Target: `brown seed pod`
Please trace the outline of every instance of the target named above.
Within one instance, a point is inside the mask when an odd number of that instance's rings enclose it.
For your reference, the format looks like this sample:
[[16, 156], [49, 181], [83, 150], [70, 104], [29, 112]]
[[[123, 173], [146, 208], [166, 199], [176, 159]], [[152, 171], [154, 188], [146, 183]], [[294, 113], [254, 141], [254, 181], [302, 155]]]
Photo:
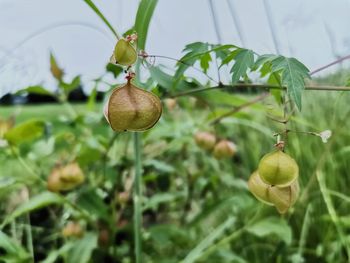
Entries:
[[195, 141], [197, 145], [201, 148], [207, 150], [212, 150], [216, 142], [216, 138], [214, 134], [207, 132], [197, 132], [194, 137], [195, 137]]
[[285, 213], [296, 201], [299, 194], [299, 184], [296, 179], [291, 185], [285, 187], [281, 187], [273, 186], [266, 184], [261, 178], [256, 170], [251, 176], [248, 182], [248, 187], [251, 193], [259, 200], [266, 204], [270, 205], [274, 205], [281, 214]]
[[51, 173], [48, 178], [47, 186], [48, 190], [55, 192], [71, 190], [72, 189], [83, 183], [85, 179], [84, 175], [79, 166], [77, 163], [72, 163], [63, 167], [55, 168]]
[[160, 117], [162, 112], [162, 107], [159, 98], [154, 94], [139, 88], [132, 84], [129, 81], [121, 87], [115, 89], [112, 93], [105, 107], [104, 112], [106, 118], [111, 127], [115, 131], [143, 131], [151, 128], [156, 124]]
[[214, 148], [213, 153], [214, 157], [218, 159], [228, 158], [232, 157], [236, 153], [237, 149], [236, 145], [232, 142], [227, 140], [222, 140], [216, 144]]
[[294, 159], [287, 154], [279, 150], [266, 154], [261, 160], [258, 168], [258, 172], [264, 182], [271, 185], [275, 185], [281, 187], [290, 185], [295, 180], [296, 180], [299, 174], [299, 169], [297, 164]]

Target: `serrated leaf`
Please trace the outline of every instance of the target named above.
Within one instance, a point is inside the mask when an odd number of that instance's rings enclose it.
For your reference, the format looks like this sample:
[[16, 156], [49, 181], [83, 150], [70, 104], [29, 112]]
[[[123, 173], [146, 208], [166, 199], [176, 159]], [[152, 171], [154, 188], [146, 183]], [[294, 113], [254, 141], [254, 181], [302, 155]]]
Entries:
[[261, 220], [250, 226], [247, 229], [248, 232], [259, 237], [263, 237], [271, 235], [276, 235], [288, 245], [291, 244], [292, 238], [292, 232], [290, 227], [286, 222], [285, 220], [278, 218], [274, 217], [270, 217]]
[[281, 72], [281, 80], [283, 86], [287, 87], [287, 91], [290, 96], [295, 103], [299, 110], [301, 110], [301, 98], [302, 92], [305, 88], [305, 84], [304, 79], [306, 78], [310, 78], [309, 69], [304, 66], [301, 62], [294, 58], [288, 58], [283, 56], [279, 56], [271, 61], [272, 68], [272, 72]]
[[4, 134], [4, 138], [11, 144], [15, 144], [17, 145], [27, 141], [30, 141], [40, 137], [44, 132], [45, 128], [45, 124], [43, 121], [39, 120], [30, 120], [25, 122], [24, 122], [17, 125], [9, 130]]
[[108, 221], [110, 216], [108, 212], [108, 209], [106, 205], [103, 201], [101, 197], [97, 194], [95, 189], [87, 189], [78, 196], [77, 203], [78, 206], [86, 211], [93, 216], [97, 217], [102, 218]]
[[252, 50], [242, 49], [240, 49], [238, 53], [235, 57], [235, 62], [230, 71], [232, 74], [232, 83], [236, 83], [242, 77], [246, 75], [248, 69], [250, 69], [254, 64], [254, 54]]
[[239, 53], [241, 49], [237, 49], [231, 52], [223, 59], [221, 64], [220, 67], [220, 68], [225, 65], [229, 63], [234, 60], [234, 59], [238, 53]]
[[203, 54], [205, 52], [209, 50], [209, 44], [207, 43], [199, 42], [195, 42], [187, 45], [186, 45], [184, 50], [182, 51], [187, 51], [187, 53], [179, 60], [181, 61], [177, 63], [177, 67], [178, 67], [175, 73], [175, 79], [179, 79], [189, 67], [194, 65], [194, 64]]
[[200, 61], [200, 65], [204, 72], [207, 73], [207, 71], [209, 68], [209, 64], [212, 60], [210, 53], [207, 53], [202, 56], [201, 55]]

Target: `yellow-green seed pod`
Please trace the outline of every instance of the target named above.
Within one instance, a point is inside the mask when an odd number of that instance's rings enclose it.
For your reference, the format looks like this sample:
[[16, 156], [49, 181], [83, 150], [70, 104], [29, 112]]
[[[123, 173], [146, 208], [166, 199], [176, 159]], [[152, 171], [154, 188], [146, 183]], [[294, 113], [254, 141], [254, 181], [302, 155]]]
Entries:
[[126, 66], [130, 66], [134, 64], [136, 62], [137, 58], [137, 53], [134, 47], [129, 42], [124, 39], [120, 39], [117, 43], [115, 47], [113, 55], [116, 63], [119, 64]]
[[286, 213], [289, 208], [294, 205], [298, 197], [300, 189], [299, 185], [298, 180], [295, 180], [290, 186], [284, 187], [271, 187], [270, 191], [269, 192], [269, 198], [271, 202], [275, 205], [278, 211], [282, 214]]
[[104, 112], [106, 118], [111, 127], [115, 131], [143, 131], [151, 128], [156, 124], [160, 117], [162, 112], [162, 107], [159, 98], [154, 94], [139, 88], [135, 86], [128, 81], [124, 86], [115, 89], [112, 93], [105, 107]]
[[77, 163], [72, 163], [62, 167], [54, 168], [48, 178], [47, 184], [48, 190], [55, 192], [64, 191], [70, 190], [75, 188], [79, 185], [83, 183], [85, 181], [85, 177], [82, 171]]
[[282, 187], [290, 185], [296, 180], [299, 174], [299, 169], [297, 164], [294, 159], [287, 154], [279, 150], [266, 154], [261, 160], [258, 168], [258, 172], [262, 180], [269, 185], [273, 185]]
[[273, 206], [273, 203], [270, 201], [269, 196], [269, 188], [271, 188], [271, 186], [263, 182], [257, 171], [255, 171], [250, 177], [248, 181], [248, 188], [251, 193], [260, 201], [266, 204]]

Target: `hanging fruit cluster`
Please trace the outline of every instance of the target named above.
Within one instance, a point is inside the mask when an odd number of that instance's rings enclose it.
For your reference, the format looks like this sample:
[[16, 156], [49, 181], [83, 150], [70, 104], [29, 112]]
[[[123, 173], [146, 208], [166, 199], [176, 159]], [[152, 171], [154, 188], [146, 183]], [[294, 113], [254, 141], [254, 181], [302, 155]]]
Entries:
[[236, 145], [232, 142], [224, 139], [217, 142], [217, 139], [215, 135], [211, 133], [207, 132], [200, 131], [195, 134], [195, 141], [197, 145], [201, 148], [205, 150], [212, 151], [213, 156], [218, 159], [230, 158], [234, 156], [237, 151], [237, 149]]
[[124, 39], [120, 39], [115, 46], [114, 52], [111, 58], [111, 63], [116, 63], [127, 67], [128, 74], [126, 78], [127, 79], [127, 83], [113, 90], [112, 93], [104, 107], [104, 115], [111, 127], [115, 131], [143, 131], [152, 128], [158, 121], [162, 113], [162, 106], [158, 97], [152, 93], [144, 90], [131, 83], [132, 79], [136, 75], [130, 71], [130, 67], [137, 61], [137, 53], [133, 44], [138, 37], [134, 34]]
[[265, 155], [261, 160], [257, 169], [251, 176], [248, 182], [248, 187], [251, 193], [259, 200], [269, 205], [275, 206], [281, 214], [286, 213], [289, 208], [296, 202], [299, 192], [299, 182], [298, 184], [299, 169], [297, 164], [294, 159], [280, 149], [274, 151]]

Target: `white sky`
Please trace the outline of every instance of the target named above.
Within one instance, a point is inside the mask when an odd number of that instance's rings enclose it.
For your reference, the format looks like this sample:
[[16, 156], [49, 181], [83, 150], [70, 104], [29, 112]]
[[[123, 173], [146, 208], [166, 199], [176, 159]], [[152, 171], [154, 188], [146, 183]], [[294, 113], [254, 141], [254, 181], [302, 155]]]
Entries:
[[[88, 90], [90, 81], [102, 74], [115, 43], [113, 37], [101, 21], [87, 6], [82, 0], [0, 0], [0, 96], [6, 93], [30, 85], [41, 83], [50, 88], [54, 87], [54, 82], [49, 73], [49, 51], [53, 51], [59, 62], [65, 69], [68, 78], [81, 73]], [[334, 60], [336, 56], [348, 55], [350, 51], [350, 0], [266, 0], [271, 8], [281, 54], [288, 56], [295, 56], [311, 69], [316, 68]], [[156, 54], [179, 58], [184, 45], [191, 42], [200, 41], [215, 43], [218, 41], [207, 0], [159, 0], [149, 31], [146, 51], [151, 54]], [[220, 33], [224, 43], [243, 45], [229, 11], [228, 1], [232, 3], [243, 34], [245, 47], [250, 48], [259, 53], [276, 53], [267, 19], [263, 0], [213, 0], [219, 21]], [[94, 0], [102, 11], [120, 33], [130, 28], [135, 18], [138, 0]], [[22, 43], [26, 38], [39, 30], [61, 24], [66, 25], [53, 28]], [[173, 66], [172, 62], [159, 59], [155, 62]], [[16, 48], [9, 57], [3, 54]]]

